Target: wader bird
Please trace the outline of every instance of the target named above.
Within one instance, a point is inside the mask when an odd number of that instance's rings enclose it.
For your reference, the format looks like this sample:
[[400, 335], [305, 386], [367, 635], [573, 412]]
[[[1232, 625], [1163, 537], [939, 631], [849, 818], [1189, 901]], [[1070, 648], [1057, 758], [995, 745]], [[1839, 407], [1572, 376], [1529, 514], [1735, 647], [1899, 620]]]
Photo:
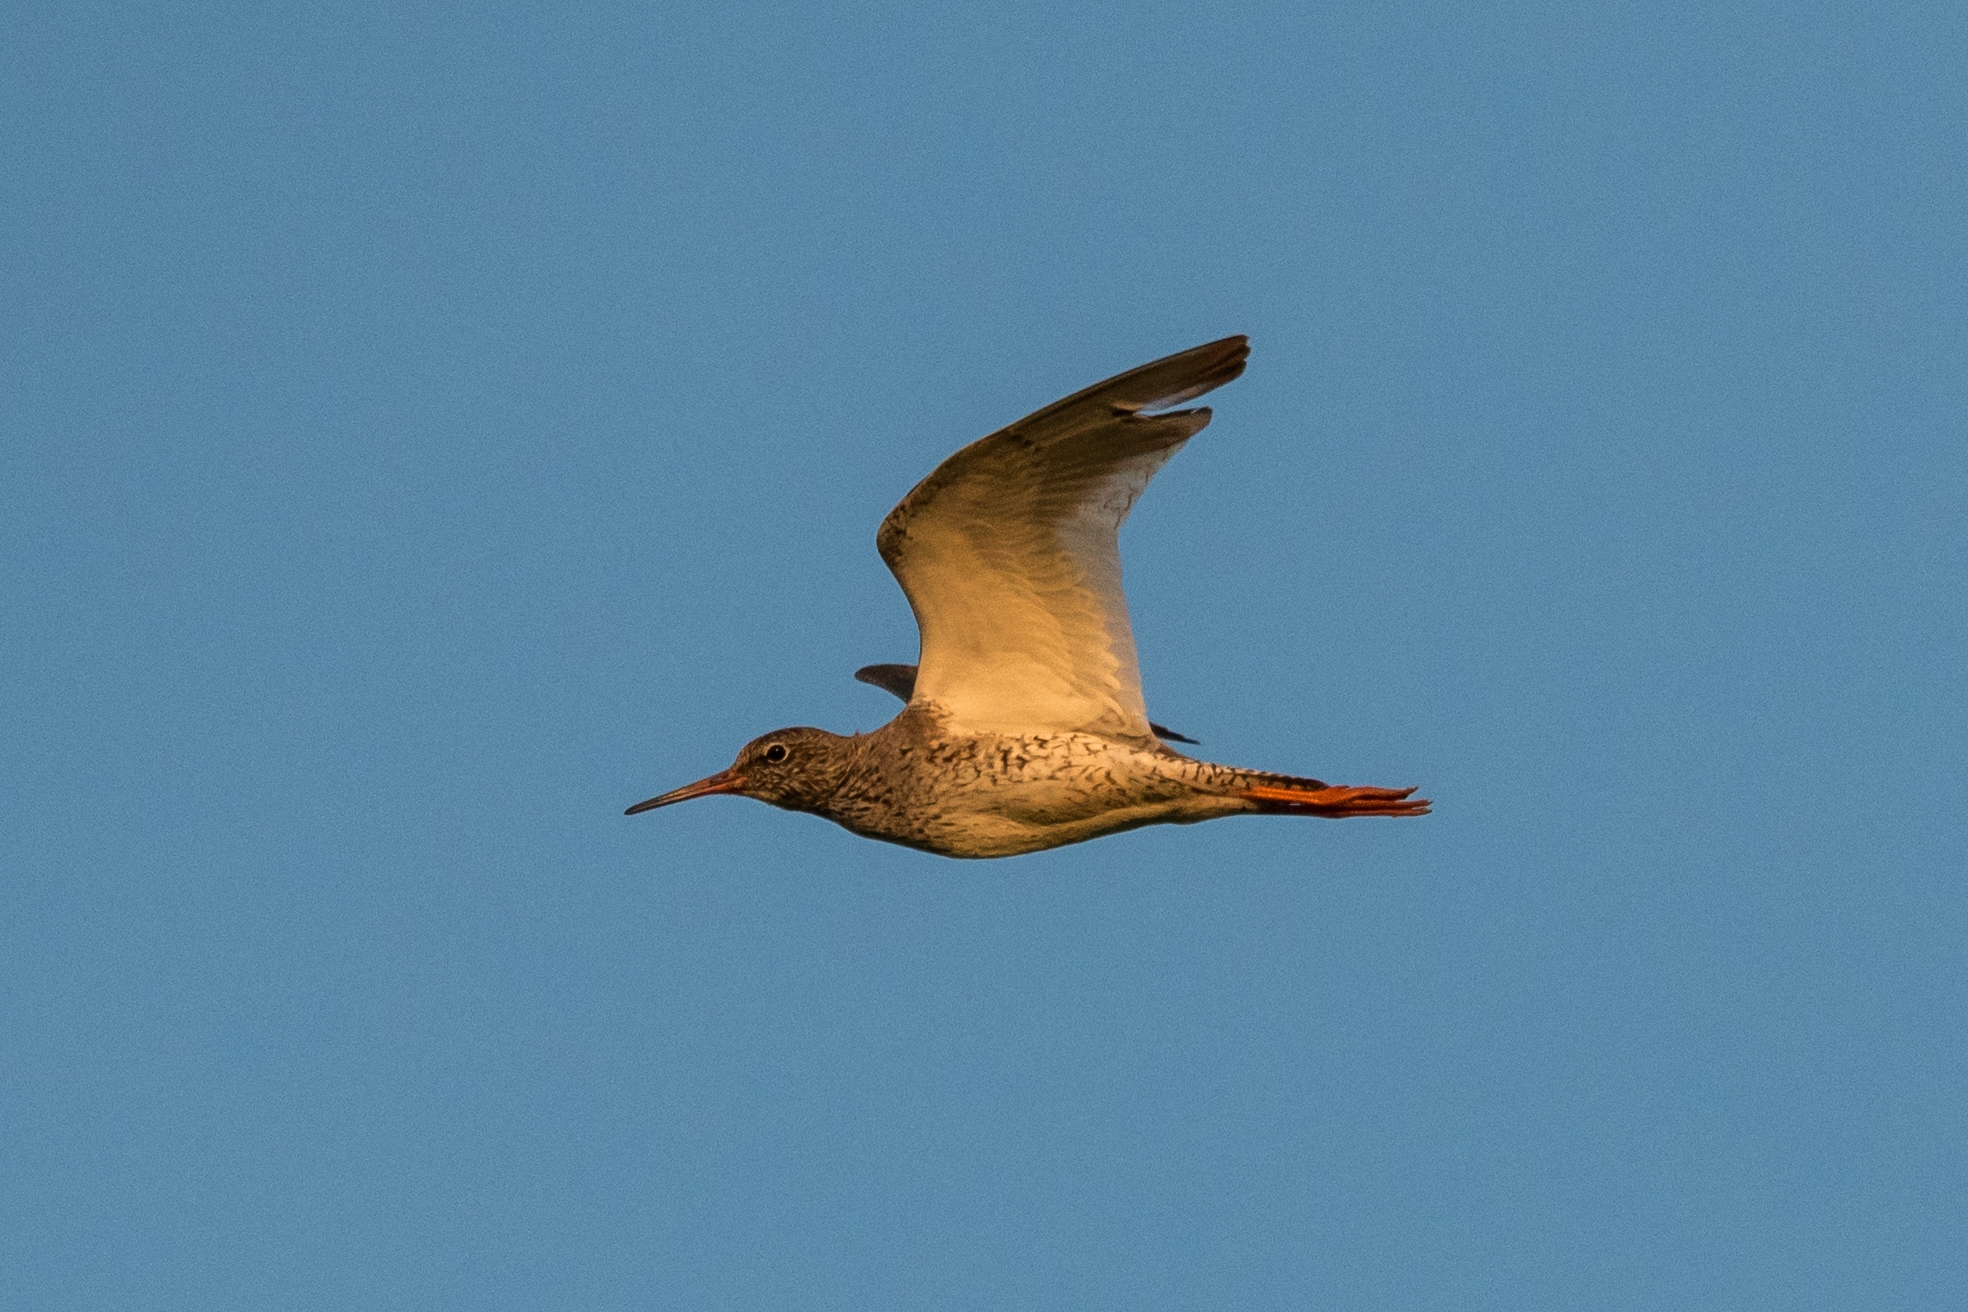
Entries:
[[807, 726], [772, 732], [745, 745], [730, 769], [628, 808], [628, 815], [712, 794], [737, 794], [825, 817], [858, 834], [953, 857], [986, 858], [1033, 852], [1156, 823], [1190, 823], [1242, 813], [1342, 817], [1425, 815], [1430, 804], [1407, 789], [1332, 786], [1318, 780], [1216, 765], [1185, 756], [1160, 740], [1191, 741], [1148, 721], [1122, 585], [1117, 531], [1152, 476], [1211, 419], [1209, 408], [1172, 410], [1243, 373], [1248, 339], [1238, 335], [1167, 357], [1076, 393], [958, 451], [906, 495], [879, 527], [877, 546], [911, 603], [920, 631], [920, 664], [866, 666], [855, 677], [893, 692], [907, 703], [895, 719], [871, 733], [842, 736]]

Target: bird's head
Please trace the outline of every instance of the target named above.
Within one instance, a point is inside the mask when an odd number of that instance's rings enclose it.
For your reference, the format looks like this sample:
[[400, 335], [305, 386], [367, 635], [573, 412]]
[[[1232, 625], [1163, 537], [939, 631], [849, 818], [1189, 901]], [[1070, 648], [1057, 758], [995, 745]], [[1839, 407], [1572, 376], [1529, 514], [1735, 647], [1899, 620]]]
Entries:
[[634, 805], [625, 812], [630, 815], [702, 796], [731, 793], [746, 796], [789, 810], [814, 811], [837, 791], [851, 763], [850, 739], [817, 728], [792, 727], [764, 735], [743, 746], [731, 767], [704, 779]]

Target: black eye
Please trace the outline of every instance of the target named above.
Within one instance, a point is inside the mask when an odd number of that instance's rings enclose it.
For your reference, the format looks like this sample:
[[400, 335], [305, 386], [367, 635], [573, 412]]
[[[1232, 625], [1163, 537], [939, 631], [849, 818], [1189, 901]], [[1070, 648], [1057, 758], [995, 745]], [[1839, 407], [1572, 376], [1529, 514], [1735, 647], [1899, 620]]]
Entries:
[[785, 761], [790, 753], [783, 744], [775, 743], [768, 746], [763, 753], [763, 759], [768, 762], [776, 764]]

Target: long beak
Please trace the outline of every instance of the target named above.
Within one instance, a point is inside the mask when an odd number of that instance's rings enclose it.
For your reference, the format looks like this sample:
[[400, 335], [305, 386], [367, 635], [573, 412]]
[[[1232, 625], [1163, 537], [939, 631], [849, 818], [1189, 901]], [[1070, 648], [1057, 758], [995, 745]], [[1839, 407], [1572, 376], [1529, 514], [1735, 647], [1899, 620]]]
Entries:
[[638, 803], [626, 809], [625, 815], [632, 815], [698, 797], [737, 792], [745, 781], [730, 768], [716, 774], [659, 796]]

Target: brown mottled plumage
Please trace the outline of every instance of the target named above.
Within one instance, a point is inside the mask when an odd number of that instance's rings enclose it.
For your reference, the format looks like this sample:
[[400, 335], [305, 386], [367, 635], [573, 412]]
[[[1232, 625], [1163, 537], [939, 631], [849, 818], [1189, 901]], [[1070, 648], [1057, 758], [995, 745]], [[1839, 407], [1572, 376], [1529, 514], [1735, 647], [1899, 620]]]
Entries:
[[859, 834], [954, 857], [999, 857], [1055, 847], [1153, 823], [1189, 823], [1235, 814], [1412, 816], [1429, 808], [1411, 789], [1334, 787], [1317, 780], [1219, 766], [1184, 756], [1157, 740], [1191, 741], [1147, 720], [1120, 578], [1117, 529], [1154, 473], [1211, 416], [1209, 410], [1166, 411], [1241, 374], [1249, 348], [1235, 336], [1157, 361], [1062, 400], [954, 454], [911, 492], [883, 522], [877, 545], [910, 599], [923, 637], [919, 666], [867, 666], [855, 676], [895, 693], [908, 703], [895, 719], [872, 733], [845, 737], [814, 728], [788, 728], [752, 741], [726, 771], [629, 808], [629, 815], [700, 796], [732, 792], [827, 818]]

